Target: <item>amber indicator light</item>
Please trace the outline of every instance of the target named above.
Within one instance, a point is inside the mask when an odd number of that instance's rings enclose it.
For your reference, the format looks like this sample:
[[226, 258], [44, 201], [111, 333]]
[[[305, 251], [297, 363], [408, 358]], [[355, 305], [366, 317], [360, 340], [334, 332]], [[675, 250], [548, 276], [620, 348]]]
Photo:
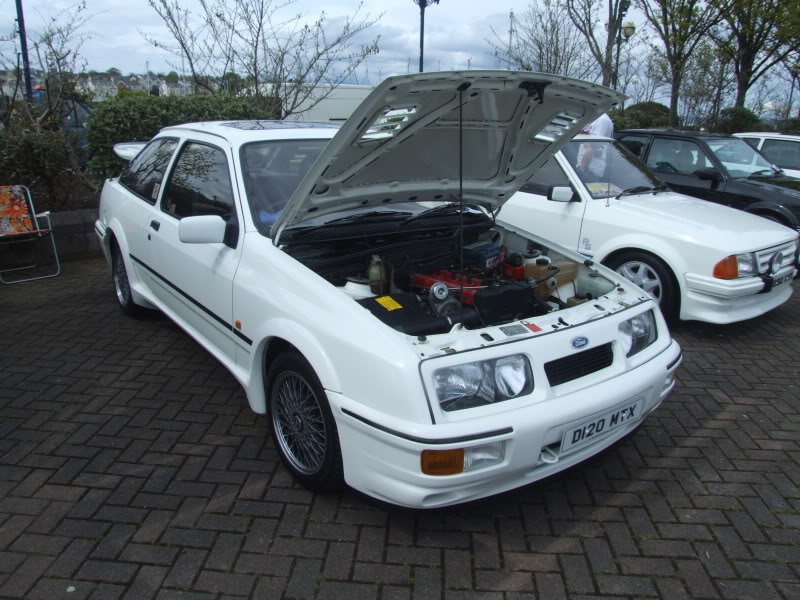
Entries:
[[729, 256], [717, 263], [714, 267], [713, 272], [713, 277], [721, 279], [734, 279], [738, 277], [738, 262], [735, 256]]
[[241, 322], [240, 320], [236, 320], [234, 323], [236, 329], [241, 329]]
[[436, 476], [440, 476], [457, 474], [463, 472], [464, 466], [464, 449], [451, 449], [449, 450], [424, 450], [421, 455], [421, 469], [424, 474]]

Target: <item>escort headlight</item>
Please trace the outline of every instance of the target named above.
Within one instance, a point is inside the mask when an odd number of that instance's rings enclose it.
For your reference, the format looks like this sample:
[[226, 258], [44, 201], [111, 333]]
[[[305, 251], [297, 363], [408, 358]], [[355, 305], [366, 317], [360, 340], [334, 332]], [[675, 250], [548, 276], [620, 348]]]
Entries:
[[758, 274], [758, 263], [754, 253], [745, 253], [743, 254], [731, 255], [718, 262], [713, 269], [713, 277], [721, 279], [734, 279], [739, 277], [754, 276]]
[[530, 393], [533, 388], [533, 381], [530, 364], [526, 356], [519, 354], [497, 359], [467, 363], [439, 369], [433, 373], [435, 392], [442, 411], [453, 411], [481, 406], [514, 398]]
[[627, 357], [633, 356], [653, 343], [657, 338], [657, 331], [655, 321], [654, 312], [650, 310], [621, 323], [619, 326], [619, 334], [623, 349]]

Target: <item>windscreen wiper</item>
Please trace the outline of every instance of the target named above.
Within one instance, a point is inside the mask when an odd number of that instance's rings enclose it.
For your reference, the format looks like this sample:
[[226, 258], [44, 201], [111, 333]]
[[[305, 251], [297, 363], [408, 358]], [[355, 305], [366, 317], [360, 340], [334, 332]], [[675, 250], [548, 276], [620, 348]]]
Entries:
[[615, 196], [615, 199], [620, 199], [622, 196], [636, 194], [652, 191], [651, 190], [656, 189], [649, 186], [635, 186], [630, 188], [625, 189]]
[[404, 216], [412, 214], [407, 211], [383, 210], [378, 211], [362, 212], [333, 219], [319, 225], [322, 226], [337, 223], [359, 221], [368, 221], [373, 220], [373, 217], [382, 217], [375, 220], [383, 220], [383, 217], [390, 216]]
[[661, 184], [653, 187], [649, 190], [652, 194], [656, 194], [662, 192], [667, 192], [671, 191], [671, 189], [668, 184], [664, 183], [661, 183]]
[[[403, 226], [420, 218], [434, 215], [451, 213], [458, 214], [460, 211], [460, 205], [453, 203], [446, 203], [423, 211], [408, 217], [403, 220], [400, 225]], [[467, 204], [464, 208], [464, 212], [468, 211], [469, 207]]]
[[752, 172], [748, 177], [748, 179], [758, 176], [769, 175], [775, 176], [779, 173], [772, 169], [763, 169]]
[[299, 238], [307, 234], [332, 224], [359, 222], [386, 221], [388, 216], [404, 217], [412, 213], [405, 211], [381, 210], [380, 211], [362, 212], [333, 219], [317, 225], [290, 228], [292, 237]]

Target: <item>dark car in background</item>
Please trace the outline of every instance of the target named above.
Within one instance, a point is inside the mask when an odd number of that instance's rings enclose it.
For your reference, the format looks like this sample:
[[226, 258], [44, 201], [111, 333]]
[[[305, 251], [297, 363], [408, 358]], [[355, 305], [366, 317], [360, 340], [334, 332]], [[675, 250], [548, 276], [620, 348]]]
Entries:
[[781, 169], [743, 140], [736, 137], [711, 133], [664, 130], [630, 130], [617, 131], [615, 137], [653, 170], [675, 191], [756, 214], [800, 231], [800, 179], [786, 176]]

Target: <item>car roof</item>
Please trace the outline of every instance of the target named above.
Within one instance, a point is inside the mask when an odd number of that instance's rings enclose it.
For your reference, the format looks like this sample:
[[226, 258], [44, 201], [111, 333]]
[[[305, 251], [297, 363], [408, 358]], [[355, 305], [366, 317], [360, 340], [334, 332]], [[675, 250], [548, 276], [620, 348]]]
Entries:
[[767, 137], [776, 138], [782, 138], [794, 141], [795, 140], [800, 141], [800, 135], [788, 134], [777, 132], [743, 132], [734, 134], [734, 135], [738, 137], [751, 136]]
[[232, 144], [239, 145], [253, 141], [295, 139], [328, 139], [333, 137], [340, 127], [340, 123], [326, 122], [309, 122], [282, 120], [226, 120], [224, 121], [209, 121], [188, 123], [167, 127], [161, 130], [159, 135], [202, 133], [224, 138]]
[[620, 134], [624, 133], [626, 134], [631, 133], [664, 135], [680, 137], [705, 138], [731, 138], [733, 135], [708, 132], [662, 129], [625, 129], [618, 132]]

